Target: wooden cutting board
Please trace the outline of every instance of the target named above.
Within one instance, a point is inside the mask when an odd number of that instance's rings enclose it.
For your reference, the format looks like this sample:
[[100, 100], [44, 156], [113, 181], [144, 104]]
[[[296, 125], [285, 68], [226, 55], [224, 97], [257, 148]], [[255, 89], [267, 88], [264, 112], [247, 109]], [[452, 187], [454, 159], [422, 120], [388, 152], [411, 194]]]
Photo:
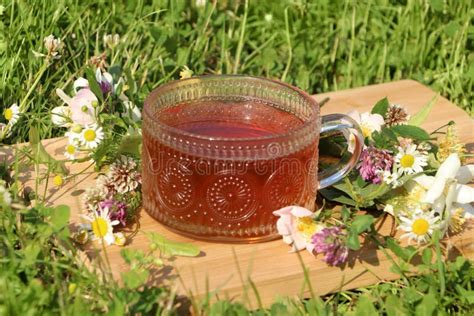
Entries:
[[[396, 278], [389, 270], [391, 263], [374, 245], [368, 244], [358, 253], [351, 253], [349, 262], [344, 268], [330, 267], [305, 251], [298, 254], [288, 253], [289, 248], [280, 240], [258, 244], [238, 245], [210, 243], [188, 239], [169, 231], [142, 211], [140, 221], [140, 231], [127, 247], [147, 249], [148, 241], [142, 232], [153, 231], [162, 234], [171, 240], [195, 243], [200, 248], [201, 254], [195, 258], [178, 257], [170, 263], [174, 269], [166, 268], [156, 274], [156, 279], [177, 286], [178, 295], [201, 297], [209, 291], [217, 298], [241, 300], [250, 308], [257, 308], [257, 298], [250, 284], [249, 279], [254, 283], [263, 306], [269, 306], [278, 296], [308, 297], [311, 293], [303, 275], [303, 265], [307, 268], [314, 295], [321, 295], [331, 292], [365, 286]], [[381, 98], [388, 97], [390, 102], [404, 105], [411, 114], [415, 113], [435, 95], [432, 90], [414, 81], [406, 80], [396, 82], [316, 95], [318, 102], [327, 97], [331, 99], [322, 109], [322, 114], [337, 113], [345, 113], [352, 109], [367, 111]], [[87, 163], [68, 164], [72, 175], [82, 172], [58, 189], [51, 185], [44, 191], [45, 178], [38, 182], [38, 186], [46, 195], [48, 203], [52, 205], [66, 204], [71, 207], [73, 221], [77, 221], [82, 209], [81, 196], [87, 188], [94, 185], [96, 175]], [[424, 126], [429, 132], [452, 120], [457, 123], [461, 140], [467, 143], [467, 147], [470, 152], [474, 151], [474, 121], [463, 111], [444, 98], [440, 96]], [[452, 238], [454, 246], [460, 254], [474, 259], [474, 229], [471, 221], [468, 228], [461, 234]], [[111, 246], [106, 249], [114, 275], [118, 276], [126, 267], [119, 253], [122, 248]], [[55, 157], [62, 159], [66, 140], [62, 138], [44, 140], [47, 150]], [[29, 166], [24, 166], [20, 179], [25, 189], [35, 189], [35, 173]], [[0, 152], [0, 159], [12, 163], [15, 155], [13, 148], [3, 147]], [[393, 228], [393, 220], [389, 217], [379, 228], [381, 233], [388, 234]]]

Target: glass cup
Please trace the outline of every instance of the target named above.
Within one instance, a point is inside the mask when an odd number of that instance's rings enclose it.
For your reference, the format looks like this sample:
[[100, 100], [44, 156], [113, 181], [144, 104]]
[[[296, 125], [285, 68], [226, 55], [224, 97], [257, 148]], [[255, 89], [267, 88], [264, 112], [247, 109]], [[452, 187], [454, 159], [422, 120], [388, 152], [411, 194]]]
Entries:
[[[317, 190], [335, 183], [348, 173], [358, 160], [362, 148], [363, 138], [359, 126], [350, 117], [340, 114], [321, 116], [318, 102], [300, 89], [278, 81], [248, 76], [230, 75], [214, 75], [193, 78], [171, 82], [155, 89], [146, 99], [143, 112], [142, 183], [144, 209], [154, 218], [172, 230], [190, 237], [211, 241], [248, 243], [270, 240], [278, 237], [276, 226], [277, 217], [271, 212], [286, 206], [298, 205], [314, 210]], [[321, 133], [331, 133], [338, 131], [352, 141], [351, 149], [339, 161], [318, 172], [318, 145]]]

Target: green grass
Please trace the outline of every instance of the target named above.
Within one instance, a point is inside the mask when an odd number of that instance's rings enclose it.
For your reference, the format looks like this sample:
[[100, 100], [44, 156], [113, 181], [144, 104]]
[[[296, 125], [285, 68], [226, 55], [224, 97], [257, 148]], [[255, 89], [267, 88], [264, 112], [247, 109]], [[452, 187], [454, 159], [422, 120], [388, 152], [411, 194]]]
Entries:
[[[196, 74], [219, 73], [239, 73], [278, 78], [314, 93], [336, 90], [395, 80], [411, 78], [428, 85], [473, 115], [474, 56], [472, 52], [474, 31], [470, 24], [474, 8], [471, 1], [401, 1], [376, 0], [354, 1], [250, 1], [247, 7], [243, 1], [219, 1], [217, 5], [208, 4], [205, 8], [196, 7], [194, 1], [95, 1], [8, 1], [2, 4], [0, 20], [0, 78], [1, 104], [4, 109], [15, 102], [23, 102], [28, 112], [14, 131], [12, 142], [26, 139], [28, 122], [33, 118], [40, 118], [42, 135], [50, 138], [58, 133], [50, 125], [48, 110], [62, 103], [53, 90], [69, 85], [74, 78], [83, 74], [83, 69], [90, 57], [106, 52], [109, 64], [120, 64], [131, 72], [139, 86], [137, 99], [143, 100], [151, 89], [167, 81], [179, 78], [179, 70], [186, 65]], [[43, 60], [34, 57], [32, 50], [41, 51], [43, 38], [50, 34], [60, 37], [66, 45], [63, 57], [42, 72]], [[119, 33], [122, 38], [121, 44], [112, 51], [104, 48], [102, 38], [105, 33]]]
[[[337, 1], [249, 1], [224, 1], [198, 9], [193, 1], [96, 1], [8, 1], [0, 6], [0, 103], [3, 109], [16, 102], [23, 105], [25, 112], [7, 142], [14, 143], [28, 139], [29, 125], [34, 121], [44, 139], [64, 133], [51, 125], [49, 110], [63, 103], [54, 92], [56, 88], [69, 88], [76, 77], [81, 76], [90, 58], [105, 51], [110, 65], [119, 64], [132, 75], [138, 86], [134, 99], [140, 103], [155, 86], [177, 78], [182, 67], [187, 66], [196, 74], [219, 73], [240, 73], [281, 79], [313, 93], [330, 91], [407, 78], [414, 79], [428, 85], [470, 113], [474, 115], [473, 96], [474, 66], [472, 17], [474, 10], [471, 1], [397, 1], [393, 0]], [[82, 314], [105, 312], [112, 314], [133, 313], [173, 313], [176, 307], [173, 292], [163, 287], [144, 287], [137, 291], [135, 283], [121, 286], [111, 279], [98, 277], [83, 265], [68, 240], [64, 222], [53, 222], [51, 214], [55, 210], [41, 206], [31, 209], [20, 208], [16, 210], [0, 207], [0, 314]], [[372, 311], [384, 312], [389, 315], [451, 313], [465, 314], [474, 307], [472, 280], [474, 269], [470, 262], [460, 258], [453, 262], [442, 262], [439, 256], [433, 259], [422, 252], [424, 274], [351, 291], [343, 291], [320, 298], [315, 297], [304, 301], [285, 299], [277, 300], [269, 309], [252, 311], [258, 315], [314, 315], [356, 313], [367, 315]], [[243, 315], [250, 313], [240, 302], [221, 301], [215, 304], [205, 302], [191, 302], [196, 314], [220, 314]], [[50, 34], [60, 37], [66, 45], [61, 58], [50, 65], [44, 63], [44, 59], [34, 57], [33, 51], [42, 51], [43, 38]], [[404, 275], [409, 266], [406, 250], [399, 250], [394, 265], [395, 272]], [[122, 42], [113, 50], [104, 48], [102, 36], [107, 33], [121, 34]], [[133, 281], [139, 274], [130, 274], [129, 279]], [[140, 258], [138, 267], [149, 259]]]

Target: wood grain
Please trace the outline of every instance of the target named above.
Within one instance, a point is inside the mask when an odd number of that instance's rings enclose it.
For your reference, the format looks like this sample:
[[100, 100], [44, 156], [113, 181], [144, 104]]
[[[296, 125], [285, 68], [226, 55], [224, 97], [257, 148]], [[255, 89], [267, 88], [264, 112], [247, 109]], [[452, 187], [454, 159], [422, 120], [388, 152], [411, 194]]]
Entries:
[[[140, 231], [127, 246], [147, 250], [148, 242], [142, 231], [152, 231], [160, 233], [173, 240], [195, 243], [201, 250], [201, 255], [196, 258], [176, 258], [172, 263], [174, 270], [169, 274], [159, 274], [159, 280], [177, 286], [179, 294], [201, 298], [207, 291], [218, 292], [217, 297], [244, 301], [247, 306], [257, 308], [257, 298], [250, 285], [249, 279], [256, 285], [262, 304], [267, 307], [279, 296], [287, 296], [304, 298], [310, 295], [309, 287], [304, 281], [303, 266], [307, 267], [314, 295], [320, 295], [340, 290], [365, 286], [396, 278], [389, 270], [391, 263], [373, 244], [366, 244], [362, 251], [351, 254], [348, 264], [342, 268], [329, 267], [319, 259], [306, 252], [295, 254], [288, 253], [289, 248], [280, 241], [243, 245], [220, 244], [191, 240], [171, 232], [148, 216], [145, 211], [141, 211]], [[407, 80], [396, 82], [316, 95], [317, 101], [329, 97], [330, 101], [322, 108], [322, 114], [337, 113], [345, 113], [354, 108], [363, 111], [370, 110], [374, 103], [385, 96], [392, 102], [404, 105], [413, 115], [436, 94], [428, 88], [414, 81]], [[48, 202], [53, 205], [65, 204], [70, 206], [73, 214], [72, 221], [77, 221], [82, 209], [81, 195], [86, 188], [94, 185], [95, 174], [87, 163], [68, 165], [72, 173], [84, 172], [71, 179], [61, 189], [49, 188], [45, 191]], [[461, 140], [467, 143], [470, 151], [474, 149], [474, 122], [466, 113], [442, 97], [438, 97], [434, 108], [424, 126], [430, 132], [451, 120], [455, 121], [459, 129]], [[458, 252], [469, 258], [474, 258], [474, 230], [471, 226], [460, 235], [453, 237], [451, 241]], [[126, 267], [119, 254], [120, 248], [112, 245], [107, 250], [114, 274], [118, 276]], [[63, 159], [65, 139], [52, 139], [44, 141], [47, 150], [56, 157]], [[24, 187], [35, 188], [35, 174], [30, 166], [22, 166], [21, 180]], [[0, 153], [0, 159], [12, 163], [15, 155], [12, 148], [3, 147]], [[393, 229], [393, 221], [388, 217], [380, 228], [380, 233], [387, 234]], [[40, 188], [46, 182], [41, 179]]]

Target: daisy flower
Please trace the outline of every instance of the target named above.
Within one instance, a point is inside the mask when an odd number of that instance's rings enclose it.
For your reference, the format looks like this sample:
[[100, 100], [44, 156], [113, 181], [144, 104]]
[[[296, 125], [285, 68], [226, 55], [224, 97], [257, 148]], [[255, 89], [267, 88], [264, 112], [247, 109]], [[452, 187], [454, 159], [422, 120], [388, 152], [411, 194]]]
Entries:
[[389, 185], [393, 188], [397, 188], [397, 187], [401, 186], [402, 183], [399, 178], [400, 178], [400, 174], [396, 171], [392, 172], [388, 170], [381, 170], [378, 172], [378, 176], [382, 178], [383, 182], [384, 182]]
[[118, 246], [123, 246], [125, 245], [127, 240], [126, 239], [125, 235], [121, 232], [119, 232], [114, 234], [114, 244]]
[[405, 174], [421, 173], [423, 171], [423, 167], [427, 165], [427, 156], [422, 154], [417, 150], [417, 146], [415, 144], [411, 144], [405, 148], [399, 147], [397, 155], [395, 157], [395, 165], [400, 175]]
[[64, 156], [70, 160], [74, 160], [75, 159], [75, 155], [77, 152], [77, 148], [72, 144], [67, 144], [65, 148]]
[[79, 146], [81, 142], [82, 130], [83, 130], [81, 126], [77, 125], [75, 126], [73, 126], [69, 131], [65, 133], [65, 135], [68, 139], [68, 143], [77, 147], [78, 146]]
[[82, 217], [90, 223], [94, 239], [98, 239], [99, 241], [103, 242], [107, 245], [113, 244], [115, 241], [115, 237], [113, 231], [113, 226], [118, 225], [119, 221], [118, 220], [110, 221], [109, 210], [108, 208], [100, 208], [96, 213], [95, 211], [88, 215], [82, 215]]
[[4, 111], [4, 116], [10, 126], [14, 125], [18, 120], [20, 115], [20, 109], [19, 107], [16, 103], [12, 105]]
[[82, 130], [81, 137], [81, 142], [85, 147], [89, 149], [93, 149], [97, 147], [103, 139], [104, 138], [104, 134], [102, 128], [95, 124], [92, 124], [87, 126]]
[[399, 218], [401, 222], [398, 228], [406, 232], [399, 238], [408, 238], [408, 242], [411, 243], [414, 239], [418, 244], [422, 243], [427, 242], [429, 238], [432, 234], [435, 229], [439, 229], [439, 222], [440, 218], [437, 216], [435, 216], [433, 212], [426, 214], [419, 208], [410, 219], [401, 215]]

